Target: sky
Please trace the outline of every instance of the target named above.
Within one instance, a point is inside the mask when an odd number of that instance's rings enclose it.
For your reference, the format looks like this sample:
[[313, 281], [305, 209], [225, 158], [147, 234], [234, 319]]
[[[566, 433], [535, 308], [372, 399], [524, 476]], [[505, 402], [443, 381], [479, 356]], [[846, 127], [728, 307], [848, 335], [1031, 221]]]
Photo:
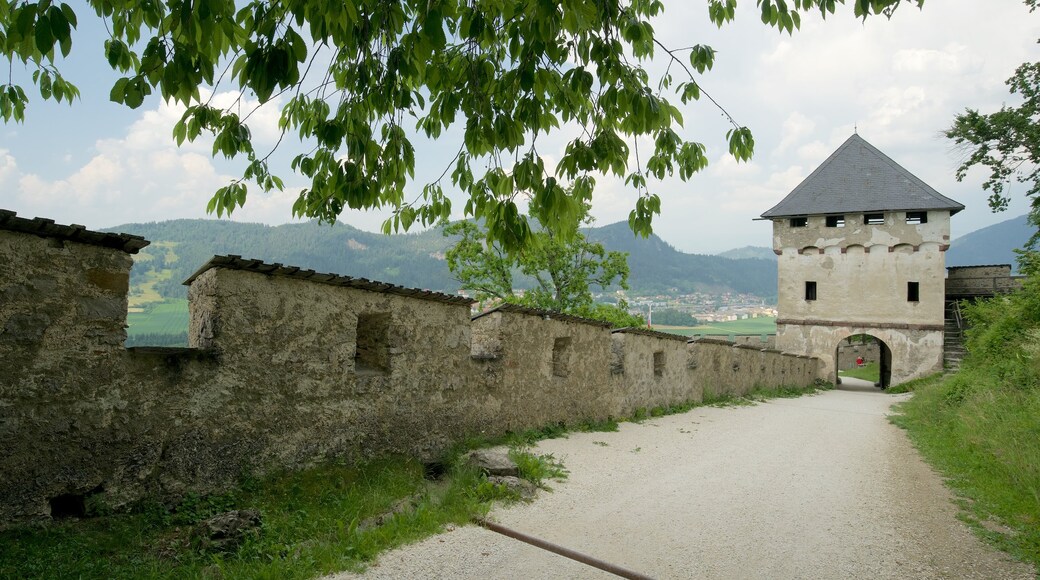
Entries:
[[[676, 178], [649, 184], [662, 199], [662, 215], [655, 218], [654, 232], [681, 251], [711, 254], [746, 245], [770, 246], [771, 223], [754, 220], [789, 193], [855, 131], [941, 193], [968, 206], [952, 220], [953, 238], [1027, 212], [1023, 185], [1011, 186], [1013, 201], [1007, 213], [991, 214], [981, 185], [986, 174], [978, 170], [959, 183], [954, 174], [963, 154], [939, 133], [952, 123], [954, 115], [970, 107], [986, 112], [1017, 102], [1004, 84], [1021, 62], [1038, 60], [1040, 14], [1031, 14], [1021, 0], [930, 0], [922, 10], [903, 5], [890, 21], [880, 16], [858, 21], [847, 5], [823, 21], [817, 12], [803, 14], [801, 29], [788, 36], [762, 24], [753, 1], [741, 0], [736, 21], [718, 29], [708, 21], [705, 3], [665, 0], [665, 16], [652, 22], [658, 39], [669, 48], [705, 44], [717, 49], [715, 67], [696, 80], [740, 124], [752, 129], [756, 144], [753, 161], [739, 164], [728, 154], [725, 134], [729, 126], [721, 112], [704, 99], [682, 107], [684, 122], [679, 135], [705, 144], [711, 165], [685, 183]], [[109, 102], [108, 92], [116, 76], [103, 59], [103, 28], [84, 13], [74, 37], [73, 53], [61, 70], [84, 94], [73, 106], [32, 100], [25, 123], [0, 125], [0, 207], [27, 217], [44, 217], [97, 229], [137, 222], [210, 217], [204, 209], [213, 192], [240, 173], [245, 164], [210, 158], [211, 143], [203, 140], [177, 148], [170, 134], [182, 111], [153, 96], [135, 111]], [[254, 192], [231, 219], [275, 225], [292, 221], [291, 205], [307, 181], [291, 172], [288, 159], [302, 150], [298, 141], [281, 144], [275, 170], [285, 181], [287, 190], [270, 194]], [[637, 197], [620, 179], [598, 176], [592, 212], [598, 226], [625, 220]], [[417, 141], [416, 182], [409, 184], [406, 198], [417, 196], [424, 182], [436, 179], [458, 144], [456, 132], [437, 142]], [[262, 108], [248, 120], [259, 150], [277, 142], [278, 102]], [[387, 212], [345, 212], [339, 220], [363, 229], [377, 232]], [[538, 146], [550, 168], [561, 153], [569, 134], [566, 129]], [[231, 104], [238, 95], [219, 88], [214, 102]], [[28, 86], [28, 75], [15, 66], [13, 76]], [[452, 195], [458, 219], [465, 199]], [[651, 74], [662, 69], [656, 64], [647, 66]]]

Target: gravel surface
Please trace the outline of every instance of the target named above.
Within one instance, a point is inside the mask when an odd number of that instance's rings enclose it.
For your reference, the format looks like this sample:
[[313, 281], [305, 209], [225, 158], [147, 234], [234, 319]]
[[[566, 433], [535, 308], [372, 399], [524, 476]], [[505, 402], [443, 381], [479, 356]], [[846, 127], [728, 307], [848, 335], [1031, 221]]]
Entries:
[[[623, 424], [617, 433], [585, 433], [540, 443], [537, 451], [561, 458], [571, 473], [567, 481], [552, 483], [553, 493], [543, 492], [534, 503], [495, 509], [491, 517], [498, 523], [655, 578], [1036, 578], [1036, 571], [979, 541], [959, 519], [939, 476], [923, 463], [903, 432], [885, 419], [892, 404], [906, 399], [847, 382], [841, 389], [796, 399], [778, 399], [748, 407], [696, 409], [688, 413]], [[385, 554], [363, 575], [367, 578], [610, 578], [614, 576], [475, 526], [466, 526]]]

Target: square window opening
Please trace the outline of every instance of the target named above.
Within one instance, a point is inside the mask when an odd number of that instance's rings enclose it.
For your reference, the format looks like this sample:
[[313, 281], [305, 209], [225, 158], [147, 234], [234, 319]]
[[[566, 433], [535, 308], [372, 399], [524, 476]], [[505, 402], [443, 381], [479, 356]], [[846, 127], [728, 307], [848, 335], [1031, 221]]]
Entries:
[[844, 215], [832, 215], [830, 216], [826, 216], [826, 227], [845, 227], [845, 220]]
[[389, 313], [358, 314], [354, 362], [356, 372], [379, 373], [385, 373], [389, 371], [390, 365], [389, 342], [389, 329], [391, 317]]
[[559, 337], [554, 340], [552, 355], [552, 372], [554, 376], [560, 377], [564, 377], [568, 376], [570, 363], [572, 342], [571, 337]]
[[665, 363], [665, 353], [662, 351], [655, 351], [653, 354], [653, 371], [655, 377], [662, 377], [664, 373]]
[[872, 214], [864, 214], [864, 223], [867, 225], [883, 225], [885, 222], [884, 213], [874, 213]]
[[798, 217], [792, 217], [789, 221], [790, 227], [794, 228], [807, 227], [807, 216], [800, 216]]
[[906, 224], [914, 225], [925, 224], [927, 223], [927, 212], [907, 212], [905, 220]]
[[809, 301], [813, 301], [817, 300], [817, 282], [813, 281], [805, 281], [805, 300]]
[[919, 289], [919, 282], [908, 282], [907, 289], [907, 298], [908, 302], [919, 302], [920, 298]]

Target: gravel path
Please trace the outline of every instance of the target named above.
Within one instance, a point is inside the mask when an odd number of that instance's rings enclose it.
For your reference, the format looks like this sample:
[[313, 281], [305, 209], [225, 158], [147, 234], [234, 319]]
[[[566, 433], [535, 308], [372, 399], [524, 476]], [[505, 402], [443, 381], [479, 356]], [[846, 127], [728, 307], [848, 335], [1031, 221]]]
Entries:
[[[955, 516], [956, 510], [939, 477], [921, 460], [903, 432], [886, 421], [890, 405], [905, 398], [846, 383], [842, 389], [797, 399], [779, 399], [749, 407], [705, 408], [635, 424], [622, 424], [619, 433], [574, 434], [566, 439], [543, 441], [537, 450], [562, 458], [571, 476], [531, 504], [495, 509], [491, 518], [501, 524], [656, 578], [1035, 578], [1035, 571], [980, 542]], [[363, 578], [607, 578], [613, 576], [480, 528], [469, 525], [383, 555]]]

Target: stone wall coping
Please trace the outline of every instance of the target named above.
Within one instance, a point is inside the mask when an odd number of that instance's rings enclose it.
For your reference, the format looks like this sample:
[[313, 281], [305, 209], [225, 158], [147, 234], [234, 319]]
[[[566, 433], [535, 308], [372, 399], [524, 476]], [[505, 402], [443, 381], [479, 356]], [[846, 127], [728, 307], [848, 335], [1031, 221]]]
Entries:
[[988, 264], [984, 265], [979, 265], [957, 266], [949, 266], [945, 268], [948, 270], [967, 270], [981, 268], [1011, 268], [1011, 264]]
[[120, 250], [129, 254], [134, 254], [151, 243], [141, 236], [101, 232], [89, 230], [84, 226], [76, 224], [68, 225], [56, 224], [52, 219], [40, 218], [30, 219], [18, 217], [14, 211], [0, 209], [0, 230], [36, 235], [41, 237], [65, 240]]
[[480, 313], [472, 317], [471, 320], [476, 320], [480, 318], [496, 312], [503, 312], [519, 314], [539, 317], [548, 320], [556, 320], [583, 324], [605, 328], [609, 328], [613, 325], [607, 322], [581, 317], [566, 314], [556, 311], [533, 308], [510, 303], [505, 303]]
[[449, 304], [469, 305], [475, 303], [474, 299], [431, 291], [404, 287], [388, 283], [328, 273], [318, 273], [313, 270], [290, 266], [285, 266], [279, 263], [268, 263], [255, 259], [245, 259], [237, 255], [218, 256], [213, 257], [186, 280], [182, 284], [189, 285], [198, 277], [210, 269], [221, 268], [251, 272], [271, 276], [282, 277], [335, 286], [353, 288], [372, 292], [396, 295], [411, 298]]
[[642, 327], [627, 327], [623, 328], [612, 330], [612, 334], [631, 334], [640, 335], [668, 340], [672, 340], [685, 342], [689, 341], [689, 337], [677, 334], [658, 331]]
[[764, 347], [760, 346], [743, 343], [744, 344], [735, 344], [735, 348], [751, 350], [758, 351], [763, 351], [767, 350]]
[[688, 342], [698, 344], [715, 344], [729, 346], [734, 347], [735, 343], [727, 340], [710, 338], [696, 338], [688, 341]]

